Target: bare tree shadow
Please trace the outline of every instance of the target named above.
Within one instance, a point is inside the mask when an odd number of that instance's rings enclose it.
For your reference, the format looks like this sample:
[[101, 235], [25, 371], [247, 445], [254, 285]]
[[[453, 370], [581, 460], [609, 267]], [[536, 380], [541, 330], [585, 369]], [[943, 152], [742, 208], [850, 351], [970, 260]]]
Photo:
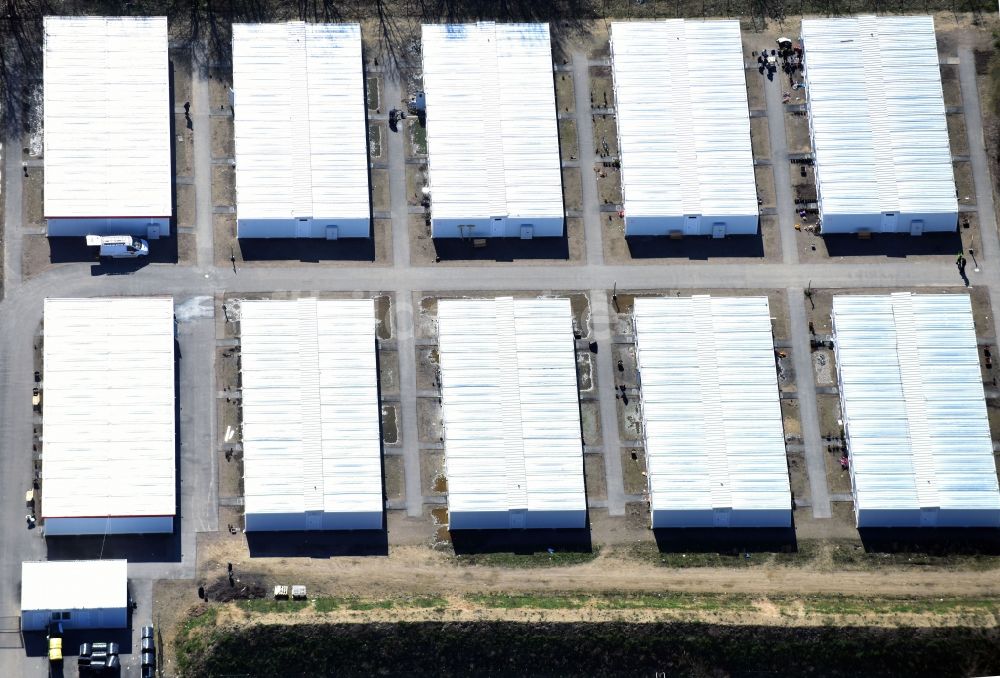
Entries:
[[43, 17], [49, 14], [58, 14], [46, 0], [25, 1], [21, 0], [0, 0], [0, 115], [3, 121], [5, 138], [19, 137], [25, 130], [31, 104], [29, 83], [40, 78], [42, 74]]

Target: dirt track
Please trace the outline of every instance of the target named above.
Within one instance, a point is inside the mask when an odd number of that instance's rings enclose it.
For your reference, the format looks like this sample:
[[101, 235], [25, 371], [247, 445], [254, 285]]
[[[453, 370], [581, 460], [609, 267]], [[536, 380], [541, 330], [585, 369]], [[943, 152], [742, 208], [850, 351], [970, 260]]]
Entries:
[[[746, 568], [695, 567], [679, 569], [663, 567], [615, 555], [610, 548], [589, 563], [565, 567], [530, 569], [459, 565], [452, 558], [423, 546], [396, 547], [388, 557], [318, 559], [258, 558], [234, 564], [237, 571], [252, 572], [255, 576], [282, 582], [291, 574], [318, 595], [361, 596], [423, 595], [504, 592], [651, 592], [664, 591], [766, 595], [820, 595], [918, 597], [1000, 597], [1000, 578], [995, 570], [971, 571], [965, 570], [931, 571], [894, 567], [872, 571], [839, 570], [819, 563], [811, 567], [765, 566]], [[210, 543], [203, 545], [203, 578], [210, 579], [224, 574], [225, 562], [220, 558], [227, 550]]]

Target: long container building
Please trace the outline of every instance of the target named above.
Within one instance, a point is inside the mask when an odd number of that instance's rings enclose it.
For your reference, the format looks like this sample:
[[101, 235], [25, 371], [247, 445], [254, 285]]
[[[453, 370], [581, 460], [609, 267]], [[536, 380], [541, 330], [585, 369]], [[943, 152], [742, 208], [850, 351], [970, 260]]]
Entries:
[[169, 298], [122, 298], [46, 299], [44, 303], [42, 481], [42, 518], [46, 535], [172, 533], [176, 511], [175, 370], [173, 300]]
[[369, 238], [371, 230], [366, 114], [360, 27], [356, 24], [312, 24], [296, 21], [281, 24], [233, 24], [233, 70], [237, 227], [239, 238]]
[[615, 22], [611, 25], [611, 49], [626, 236], [676, 235], [699, 236], [754, 235], [758, 230], [758, 206], [747, 93], [739, 21], [698, 21], [672, 19], [657, 21]]
[[652, 528], [785, 528], [791, 525], [791, 500], [768, 299], [764, 297], [712, 297], [702, 295], [685, 298], [636, 298], [634, 316]]
[[50, 16], [44, 18], [43, 112], [44, 122], [44, 210], [49, 236], [132, 235], [153, 238], [170, 235], [173, 211], [171, 121], [167, 27], [166, 17], [108, 17]]
[[949, 232], [957, 229], [958, 206], [933, 18], [929, 16], [859, 16], [801, 21], [810, 133], [815, 156], [816, 186], [823, 234], [896, 233], [919, 235], [925, 232]]
[[375, 312], [373, 299], [307, 299], [243, 301], [240, 306], [245, 518], [247, 531], [376, 530], [383, 528], [382, 452], [375, 329]]
[[426, 105], [432, 237], [436, 238], [561, 237], [564, 233], [561, 169], [549, 24], [511, 24], [482, 22], [474, 24], [423, 25], [423, 75]]
[[98, 629], [125, 629], [128, 625], [128, 610], [129, 606], [127, 560], [110, 560], [23, 562], [21, 568], [21, 631], [45, 631], [53, 624], [60, 624], [64, 631]]
[[885, 295], [840, 295], [833, 298], [833, 321], [841, 403], [848, 450], [857, 527], [1000, 527], [1000, 494], [987, 413], [970, 297], [964, 294], [912, 294], [908, 292]]
[[443, 299], [438, 302], [438, 329], [449, 519], [449, 529], [585, 528], [587, 519], [575, 351], [570, 301], [564, 298], [522, 299], [503, 297], [492, 299]]

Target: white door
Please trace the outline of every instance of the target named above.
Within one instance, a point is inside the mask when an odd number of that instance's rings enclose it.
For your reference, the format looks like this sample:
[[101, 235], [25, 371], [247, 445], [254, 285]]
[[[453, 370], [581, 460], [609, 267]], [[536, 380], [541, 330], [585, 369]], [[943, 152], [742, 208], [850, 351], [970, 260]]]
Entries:
[[914, 236], [918, 236], [923, 234], [924, 228], [924, 220], [912, 220], [910, 226], [910, 234]]
[[492, 219], [491, 226], [491, 237], [498, 238], [504, 236], [504, 218], [500, 217], [497, 217]]
[[308, 219], [301, 219], [296, 222], [296, 238], [305, 238], [309, 237], [310, 228], [310, 224]]
[[698, 235], [700, 232], [700, 216], [696, 215], [689, 215], [685, 217], [684, 226], [684, 235]]
[[712, 237], [717, 239], [720, 238], [724, 238], [726, 234], [726, 226], [724, 222], [716, 222], [713, 224]]
[[898, 213], [894, 212], [892, 213], [884, 213], [882, 220], [882, 232], [887, 233], [892, 233], [896, 232], [898, 220]]

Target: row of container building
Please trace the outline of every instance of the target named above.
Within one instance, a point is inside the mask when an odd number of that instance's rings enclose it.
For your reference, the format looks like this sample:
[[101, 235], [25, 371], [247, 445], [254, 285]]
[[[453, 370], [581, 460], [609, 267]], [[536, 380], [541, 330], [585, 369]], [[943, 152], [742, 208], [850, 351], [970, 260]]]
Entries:
[[[858, 526], [1000, 526], [1000, 498], [970, 299], [966, 294], [901, 294], [834, 296], [832, 311], [840, 396]], [[790, 527], [792, 505], [768, 298], [699, 296], [686, 298], [637, 297], [633, 315], [652, 528]], [[382, 444], [375, 306], [372, 299], [319, 299], [242, 301], [240, 312], [242, 438], [246, 529], [250, 531], [375, 530], [384, 528]], [[569, 298], [439, 299], [437, 322], [445, 461], [450, 529], [586, 528], [588, 514], [573, 316]], [[177, 447], [173, 303], [170, 298], [105, 298], [45, 301], [42, 478], [42, 516], [46, 535], [168, 533], [176, 528]]]
[[[1000, 527], [1000, 498], [971, 305], [967, 294], [835, 295], [832, 310], [839, 387], [857, 527]], [[790, 528], [792, 505], [767, 297], [639, 297], [633, 307], [652, 528]], [[372, 299], [322, 300], [242, 301], [240, 312], [245, 527], [249, 531], [370, 530], [385, 529], [375, 309]], [[441, 299], [438, 304], [439, 351], [450, 530], [586, 529], [588, 521], [572, 311], [568, 298]], [[176, 479], [173, 306], [170, 298], [50, 299], [45, 302], [42, 517], [47, 535], [169, 533], [175, 529]], [[21, 581], [22, 630], [125, 628], [129, 603], [126, 560], [23, 562]]]
[[[956, 229], [958, 208], [933, 20], [928, 16], [864, 17], [802, 20], [810, 136], [814, 152], [819, 212], [824, 233], [952, 231]], [[738, 21], [676, 21], [612, 22], [610, 39], [626, 236], [695, 235], [718, 237], [757, 233], [759, 208], [752, 151], [744, 53]], [[240, 238], [315, 238], [372, 237], [366, 95], [361, 34], [358, 24], [271, 24], [234, 24], [232, 37], [237, 229]], [[562, 237], [565, 216], [549, 25], [482, 23], [423, 25], [422, 47], [431, 227], [433, 238]], [[170, 234], [172, 214], [172, 114], [166, 18], [46, 17], [44, 50], [45, 212], [49, 236], [128, 233], [153, 237]]]

